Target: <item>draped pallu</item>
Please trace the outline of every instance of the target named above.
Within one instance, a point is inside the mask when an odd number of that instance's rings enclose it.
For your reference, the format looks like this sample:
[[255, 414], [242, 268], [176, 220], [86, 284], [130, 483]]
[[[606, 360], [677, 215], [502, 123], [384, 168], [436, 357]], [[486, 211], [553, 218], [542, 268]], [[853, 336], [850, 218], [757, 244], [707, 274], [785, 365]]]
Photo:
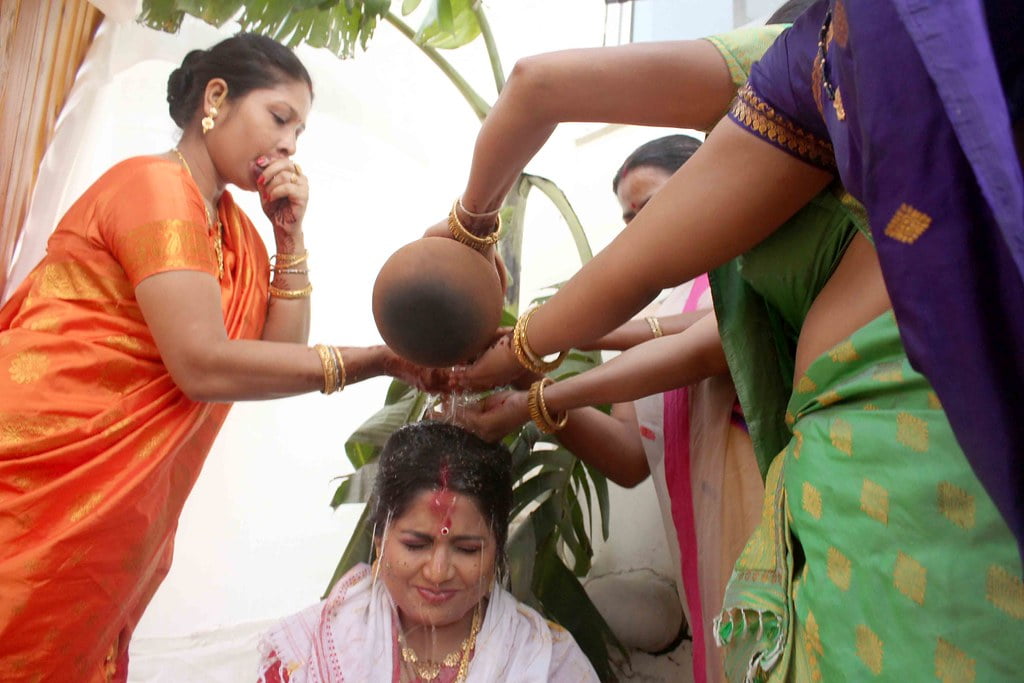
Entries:
[[[164, 271], [191, 270], [217, 275], [217, 262], [200, 192], [181, 165], [153, 157], [138, 157], [112, 167], [70, 208], [48, 243], [47, 254], [0, 312], [0, 643], [0, 680], [101, 680], [111, 675], [118, 658], [125, 662], [129, 635], [169, 567], [178, 515], [231, 405], [192, 402], [176, 385], [164, 365], [134, 295], [134, 287], [145, 278]], [[217, 209], [223, 228], [224, 273], [220, 281], [225, 328], [230, 339], [259, 338], [266, 313], [268, 256], [250, 221], [225, 191]]]

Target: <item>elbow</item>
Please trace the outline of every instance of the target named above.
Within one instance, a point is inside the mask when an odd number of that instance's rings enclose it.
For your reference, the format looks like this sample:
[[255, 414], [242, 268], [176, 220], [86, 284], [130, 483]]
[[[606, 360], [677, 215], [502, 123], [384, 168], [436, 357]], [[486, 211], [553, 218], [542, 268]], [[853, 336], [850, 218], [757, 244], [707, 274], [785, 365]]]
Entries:
[[634, 488], [646, 480], [649, 475], [649, 471], [645, 468], [633, 468], [618, 473], [610, 477], [614, 483], [624, 488], [630, 489]]
[[556, 123], [547, 105], [553, 100], [549, 95], [558, 88], [549, 66], [550, 56], [545, 53], [521, 58], [516, 62], [508, 78], [502, 95], [526, 112], [544, 122]]
[[221, 402], [229, 400], [223, 375], [223, 364], [218, 363], [212, 351], [184, 354], [172, 360], [165, 360], [168, 371], [176, 386], [189, 400], [197, 402]]

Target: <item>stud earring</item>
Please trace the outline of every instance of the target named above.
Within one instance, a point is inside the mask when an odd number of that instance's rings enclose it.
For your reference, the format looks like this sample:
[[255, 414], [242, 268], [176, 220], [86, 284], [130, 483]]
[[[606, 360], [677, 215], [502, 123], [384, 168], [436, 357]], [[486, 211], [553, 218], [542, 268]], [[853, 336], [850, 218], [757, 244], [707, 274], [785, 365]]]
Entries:
[[210, 111], [201, 121], [202, 131], [204, 135], [214, 128], [215, 124], [215, 118], [218, 114], [217, 106], [211, 106]]

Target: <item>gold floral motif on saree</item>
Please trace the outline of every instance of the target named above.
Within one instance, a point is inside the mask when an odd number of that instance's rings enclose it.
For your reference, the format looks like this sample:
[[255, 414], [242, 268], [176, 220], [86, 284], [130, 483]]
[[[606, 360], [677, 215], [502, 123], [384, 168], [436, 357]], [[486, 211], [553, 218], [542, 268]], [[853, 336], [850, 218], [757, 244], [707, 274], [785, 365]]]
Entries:
[[817, 488], [809, 482], [804, 482], [802, 489], [802, 507], [808, 514], [816, 520], [820, 520], [822, 513], [822, 500], [821, 495]]
[[897, 415], [897, 430], [896, 437], [898, 442], [918, 452], [926, 452], [929, 447], [928, 425], [926, 421], [909, 413], [902, 412]]
[[937, 643], [935, 662], [935, 676], [943, 683], [971, 683], [976, 680], [976, 660], [949, 642], [939, 636]]
[[1012, 574], [1002, 567], [994, 565], [989, 567], [986, 578], [986, 598], [999, 609], [1014, 618], [1020, 620], [1024, 620], [1024, 580]]
[[976, 511], [974, 496], [970, 495], [966, 490], [950, 482], [943, 481], [938, 484], [938, 507], [940, 511], [950, 522], [963, 529], [968, 530], [974, 527]]
[[42, 352], [28, 350], [20, 352], [13, 356], [10, 362], [8, 370], [11, 380], [18, 384], [29, 384], [37, 381], [45, 374], [50, 362], [48, 355]]
[[126, 237], [124, 254], [121, 260], [127, 273], [135, 275], [177, 269], [194, 269], [198, 267], [212, 274], [217, 273], [217, 260], [205, 227], [193, 222], [176, 219], [170, 219], [143, 225], [135, 229]]
[[919, 605], [924, 605], [927, 583], [927, 569], [911, 556], [899, 551], [897, 557], [893, 574], [893, 583], [897, 590], [911, 600]]
[[929, 215], [903, 202], [897, 209], [884, 230], [884, 234], [893, 239], [906, 244], [913, 244], [931, 225], [932, 219]]
[[868, 479], [864, 479], [861, 491], [860, 502], [861, 510], [870, 517], [887, 526], [888, 521], [889, 505], [889, 495], [887, 489]]
[[830, 425], [830, 440], [833, 446], [838, 450], [848, 456], [853, 454], [853, 427], [849, 422], [840, 418], [835, 418]]
[[731, 110], [732, 116], [742, 125], [761, 136], [789, 150], [805, 161], [834, 170], [835, 166], [834, 152], [831, 144], [799, 127], [779, 113], [770, 105], [756, 94], [748, 83], [742, 87]]
[[874, 631], [864, 624], [856, 626], [856, 647], [858, 656], [868, 669], [876, 676], [880, 675], [883, 669], [883, 659], [884, 645], [882, 641]]
[[848, 557], [832, 545], [827, 552], [827, 574], [830, 580], [839, 588], [844, 592], [849, 590], [851, 582], [851, 562]]
[[68, 518], [70, 522], [77, 523], [83, 519], [102, 501], [105, 496], [102, 492], [94, 492], [80, 496], [73, 505], [68, 510]]

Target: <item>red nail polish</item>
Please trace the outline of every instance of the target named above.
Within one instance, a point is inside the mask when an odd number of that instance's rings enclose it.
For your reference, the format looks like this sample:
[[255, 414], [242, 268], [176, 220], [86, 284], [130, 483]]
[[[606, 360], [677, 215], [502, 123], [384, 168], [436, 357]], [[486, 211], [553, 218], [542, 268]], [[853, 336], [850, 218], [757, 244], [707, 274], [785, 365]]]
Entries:
[[265, 177], [261, 174], [257, 179], [257, 185], [261, 188], [265, 185], [266, 181]]

